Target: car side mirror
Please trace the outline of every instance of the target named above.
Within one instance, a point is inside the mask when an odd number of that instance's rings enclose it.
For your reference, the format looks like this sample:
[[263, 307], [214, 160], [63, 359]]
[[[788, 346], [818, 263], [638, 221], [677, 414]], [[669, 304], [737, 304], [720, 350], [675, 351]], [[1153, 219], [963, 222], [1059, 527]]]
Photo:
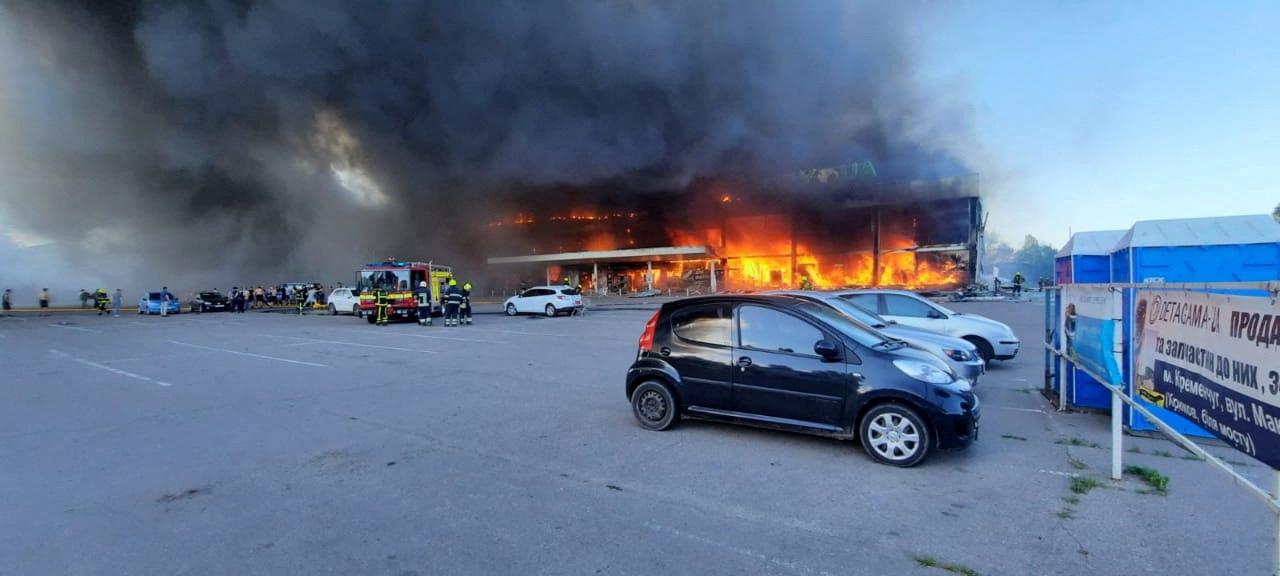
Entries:
[[835, 342], [829, 339], [823, 339], [814, 344], [814, 352], [824, 360], [828, 362], [838, 360], [840, 355], [839, 345]]
[[935, 319], [942, 319], [946, 316], [935, 310], [930, 310], [927, 315], [928, 318]]

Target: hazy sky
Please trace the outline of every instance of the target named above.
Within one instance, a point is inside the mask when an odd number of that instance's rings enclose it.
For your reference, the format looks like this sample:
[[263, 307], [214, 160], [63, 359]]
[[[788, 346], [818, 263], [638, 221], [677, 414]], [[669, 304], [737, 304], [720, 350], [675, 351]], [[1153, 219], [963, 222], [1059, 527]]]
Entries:
[[1227, 2], [1056, 2], [988, 1], [941, 5], [938, 19], [920, 25], [924, 62], [923, 79], [939, 91], [954, 91], [956, 105], [966, 106], [980, 147], [972, 153], [983, 177], [990, 217], [988, 230], [1017, 243], [1028, 232], [1059, 246], [1074, 231], [1126, 228], [1136, 220], [1271, 212], [1280, 196], [1280, 2]]

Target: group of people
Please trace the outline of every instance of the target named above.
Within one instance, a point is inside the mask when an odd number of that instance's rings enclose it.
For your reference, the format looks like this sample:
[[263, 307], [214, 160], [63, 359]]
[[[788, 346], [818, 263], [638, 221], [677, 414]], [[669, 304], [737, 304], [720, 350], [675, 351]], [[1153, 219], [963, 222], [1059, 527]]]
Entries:
[[[471, 298], [472, 285], [468, 282], [460, 286], [455, 278], [450, 278], [440, 286], [439, 293], [444, 319], [444, 326], [449, 327], [473, 324]], [[419, 325], [428, 326], [432, 325], [434, 308], [431, 287], [424, 279], [414, 290], [413, 295], [417, 318]], [[391, 312], [390, 294], [386, 288], [379, 286], [372, 291], [374, 303], [374, 324], [384, 326], [389, 323]]]
[[[97, 310], [98, 315], [106, 315], [110, 308], [118, 318], [123, 297], [122, 290], [118, 288], [112, 294], [108, 294], [107, 289], [101, 288], [93, 292], [81, 289], [79, 297], [82, 309], [92, 307]], [[13, 289], [6, 288], [0, 301], [0, 308], [6, 313], [13, 310]], [[38, 308], [45, 309], [49, 308], [52, 298], [50, 291], [47, 287], [41, 289], [37, 296]]]

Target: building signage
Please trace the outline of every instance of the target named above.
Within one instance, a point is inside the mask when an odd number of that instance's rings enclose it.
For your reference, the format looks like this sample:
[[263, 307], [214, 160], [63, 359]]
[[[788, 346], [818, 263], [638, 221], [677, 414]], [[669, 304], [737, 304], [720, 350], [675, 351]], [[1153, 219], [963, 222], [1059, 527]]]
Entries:
[[1183, 416], [1240, 451], [1280, 470], [1280, 305], [1270, 298], [1180, 291], [1139, 289], [1134, 315], [1136, 393], [1141, 399]]

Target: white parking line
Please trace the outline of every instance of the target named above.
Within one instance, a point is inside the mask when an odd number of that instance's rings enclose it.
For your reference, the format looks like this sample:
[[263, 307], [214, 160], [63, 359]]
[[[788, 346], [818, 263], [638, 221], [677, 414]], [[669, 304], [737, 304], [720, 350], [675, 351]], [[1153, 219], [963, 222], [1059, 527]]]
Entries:
[[983, 404], [982, 408], [987, 409], [994, 409], [1016, 411], [1038, 413], [1046, 413], [1045, 411], [1040, 409], [1026, 408], [1003, 406], [988, 404]]
[[1058, 471], [1042, 469], [1039, 469], [1038, 472], [1054, 475], [1073, 478], [1080, 476], [1076, 473]]
[[169, 383], [157, 380], [141, 375], [129, 372], [84, 359], [76, 357], [56, 349], [50, 349], [49, 352], [54, 355], [68, 359], [81, 364], [101, 369], [122, 376], [156, 384], [160, 386], [167, 387], [172, 386]]
[[400, 336], [400, 335], [420, 338], [431, 339], [449, 340], [478, 343], [502, 343], [498, 341], [491, 340], [464, 338], [428, 335], [399, 332], [385, 332], [377, 334], [391, 336]]
[[93, 333], [97, 333], [101, 334], [102, 331], [73, 326], [71, 326], [53, 323], [49, 323], [48, 326], [53, 327], [67, 329]]
[[222, 352], [231, 354], [296, 364], [316, 367], [327, 368], [327, 365], [316, 363], [256, 354], [226, 349], [169, 340], [168, 342], [174, 344], [199, 349]]
[[[317, 340], [307, 339], [308, 341], [291, 344], [287, 346], [298, 346], [320, 344], [328, 344], [357, 347], [380, 349], [407, 352], [434, 354], [439, 353], [436, 351], [404, 348], [388, 346], [374, 345], [332, 340]], [[297, 337], [288, 337], [292, 339]]]

